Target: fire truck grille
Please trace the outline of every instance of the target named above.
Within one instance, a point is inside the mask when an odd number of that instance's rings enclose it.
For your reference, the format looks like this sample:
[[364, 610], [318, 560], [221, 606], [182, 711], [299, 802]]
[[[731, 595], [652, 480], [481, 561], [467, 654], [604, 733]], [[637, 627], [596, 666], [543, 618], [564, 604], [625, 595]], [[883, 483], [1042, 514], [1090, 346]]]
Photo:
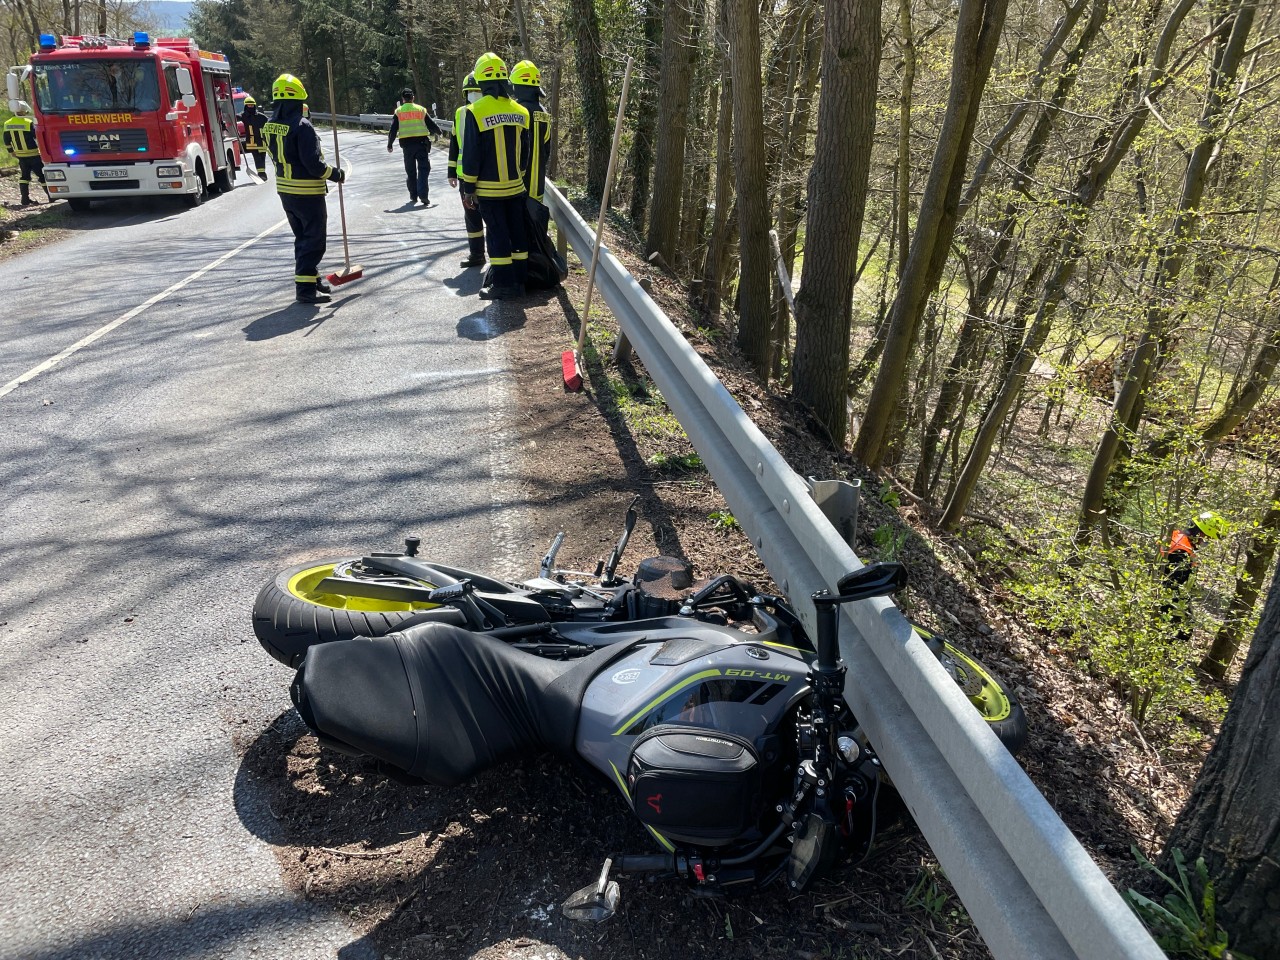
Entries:
[[105, 153], [119, 153], [146, 154], [148, 150], [148, 141], [146, 129], [116, 129], [103, 131], [93, 130], [83, 130], [67, 131], [61, 133], [61, 145], [65, 154], [69, 157]]

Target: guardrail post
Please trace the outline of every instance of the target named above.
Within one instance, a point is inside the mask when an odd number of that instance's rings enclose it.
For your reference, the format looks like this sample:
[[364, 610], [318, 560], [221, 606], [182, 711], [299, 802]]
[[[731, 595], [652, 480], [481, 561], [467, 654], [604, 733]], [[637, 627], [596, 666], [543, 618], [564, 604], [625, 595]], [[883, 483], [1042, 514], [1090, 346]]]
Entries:
[[861, 479], [851, 481], [837, 480], [820, 480], [809, 476], [806, 480], [811, 496], [832, 525], [851, 548], [856, 546], [857, 525]]

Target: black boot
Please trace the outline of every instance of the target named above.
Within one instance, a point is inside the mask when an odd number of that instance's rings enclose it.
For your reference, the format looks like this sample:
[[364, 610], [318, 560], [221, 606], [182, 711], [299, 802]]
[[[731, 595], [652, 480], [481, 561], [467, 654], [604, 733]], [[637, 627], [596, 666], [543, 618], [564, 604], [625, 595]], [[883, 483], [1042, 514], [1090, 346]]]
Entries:
[[37, 203], [31, 199], [29, 190], [30, 190], [29, 184], [25, 183], [20, 183], [20, 197], [22, 206], [28, 206]]
[[523, 290], [520, 286], [509, 284], [502, 285], [494, 284], [493, 286], [483, 289], [479, 293], [479, 298], [483, 300], [506, 300], [520, 298], [523, 294]]
[[485, 265], [485, 258], [482, 256], [477, 256], [473, 254], [468, 256], [468, 258], [460, 262], [460, 267], [464, 268], [481, 267]]
[[331, 294], [331, 288], [324, 278], [318, 278], [316, 282], [316, 288], [319, 293], [324, 294]]
[[331, 297], [326, 293], [320, 292], [316, 282], [307, 283], [296, 282], [296, 301], [305, 304], [321, 304], [331, 302]]

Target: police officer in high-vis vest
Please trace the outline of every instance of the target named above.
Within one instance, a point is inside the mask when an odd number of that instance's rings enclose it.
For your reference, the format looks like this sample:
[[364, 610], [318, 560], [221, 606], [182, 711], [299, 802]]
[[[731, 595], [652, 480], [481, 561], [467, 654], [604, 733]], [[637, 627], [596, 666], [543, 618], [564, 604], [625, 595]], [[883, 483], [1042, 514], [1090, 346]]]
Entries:
[[[26, 207], [35, 203], [30, 196], [30, 184], [33, 178], [44, 186], [43, 162], [40, 156], [36, 138], [34, 121], [30, 118], [31, 108], [26, 102], [18, 101], [16, 114], [4, 122], [4, 142], [6, 147], [19, 163], [19, 182], [21, 204]], [[44, 187], [47, 199], [49, 197], [48, 188]]]
[[510, 79], [516, 100], [529, 111], [531, 121], [530, 128], [526, 133], [523, 154], [526, 159], [525, 180], [527, 190], [530, 197], [542, 205], [545, 188], [547, 162], [550, 154], [552, 116], [543, 109], [541, 102], [540, 71], [532, 61], [525, 60], [516, 64], [511, 73]]
[[268, 119], [257, 110], [256, 99], [246, 96], [243, 102], [242, 122], [244, 126], [244, 149], [253, 158], [259, 179], [266, 181], [266, 159], [267, 147], [262, 130]]
[[294, 234], [296, 300], [303, 303], [324, 303], [329, 301], [329, 287], [319, 278], [318, 267], [327, 246], [327, 228], [326, 181], [345, 182], [345, 172], [327, 164], [314, 128], [304, 114], [307, 92], [301, 81], [293, 75], [283, 74], [273, 82], [272, 91], [275, 107], [272, 118], [263, 128], [266, 144], [276, 170], [276, 186], [282, 205]]
[[[471, 104], [482, 98], [480, 88], [473, 74], [468, 74], [464, 81], [462, 89], [468, 102], [455, 110], [454, 129], [450, 136], [448, 168], [448, 180], [451, 188], [459, 188], [458, 182], [464, 121], [464, 114]], [[468, 206], [464, 203], [463, 208], [465, 228], [468, 241], [468, 257], [459, 264], [462, 268], [483, 267], [485, 262], [484, 224], [478, 209]]]
[[420, 200], [424, 207], [435, 206], [429, 200], [428, 176], [430, 171], [429, 153], [430, 135], [441, 136], [442, 132], [429, 115], [427, 109], [416, 102], [413, 89], [405, 88], [401, 104], [394, 111], [387, 144], [387, 152], [392, 152], [395, 141], [398, 135], [403, 156], [410, 205]]
[[506, 64], [495, 54], [487, 51], [477, 61], [473, 72], [483, 95], [463, 115], [462, 162], [460, 172], [464, 205], [479, 209], [484, 222], [493, 284], [479, 293], [482, 299], [507, 299], [522, 295], [528, 250], [524, 219], [526, 196], [521, 148], [524, 135], [529, 127], [529, 112], [511, 97]]

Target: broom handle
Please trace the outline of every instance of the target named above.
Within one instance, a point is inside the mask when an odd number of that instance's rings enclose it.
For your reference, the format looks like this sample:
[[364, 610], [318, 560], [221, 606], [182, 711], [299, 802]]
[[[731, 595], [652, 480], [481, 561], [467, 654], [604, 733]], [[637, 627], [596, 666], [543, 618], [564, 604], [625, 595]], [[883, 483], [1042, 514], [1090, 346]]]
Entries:
[[[331, 109], [331, 123], [333, 132], [334, 148], [334, 166], [340, 169], [340, 163], [336, 114], [336, 101], [334, 91], [333, 64], [331, 56], [326, 58]], [[337, 185], [339, 198], [341, 227], [345, 262], [344, 271], [349, 274], [351, 266], [349, 251], [343, 192], [343, 185], [340, 180]]]
[[633, 65], [633, 58], [629, 56], [627, 62], [617, 115], [606, 181], [604, 187], [588, 280], [588, 285], [577, 345], [577, 352], [581, 354], [584, 347], [587, 325], [593, 290], [594, 276], [597, 268], [604, 224], [609, 202], [625, 109]]

